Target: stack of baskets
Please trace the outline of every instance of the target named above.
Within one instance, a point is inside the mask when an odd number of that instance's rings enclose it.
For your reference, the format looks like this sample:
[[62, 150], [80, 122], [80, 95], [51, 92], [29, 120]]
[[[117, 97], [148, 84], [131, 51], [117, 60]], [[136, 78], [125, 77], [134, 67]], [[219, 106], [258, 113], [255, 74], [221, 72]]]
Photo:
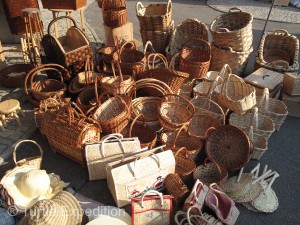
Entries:
[[169, 41], [170, 36], [173, 30], [174, 25], [171, 21], [172, 11], [172, 5], [171, 0], [169, 0], [167, 4], [151, 4], [144, 6], [140, 1], [136, 5], [136, 14], [140, 22], [140, 31], [142, 39], [144, 46], [150, 40], [156, 52], [164, 54]]
[[251, 14], [244, 12], [237, 8], [231, 8], [228, 13], [226, 13], [218, 17], [212, 22], [210, 26], [210, 30], [214, 39], [212, 45], [212, 60], [210, 69], [215, 71], [219, 71], [224, 64], [229, 64], [234, 74], [241, 75], [246, 67], [250, 53], [254, 50], [252, 44], [253, 40], [252, 25], [253, 17]]

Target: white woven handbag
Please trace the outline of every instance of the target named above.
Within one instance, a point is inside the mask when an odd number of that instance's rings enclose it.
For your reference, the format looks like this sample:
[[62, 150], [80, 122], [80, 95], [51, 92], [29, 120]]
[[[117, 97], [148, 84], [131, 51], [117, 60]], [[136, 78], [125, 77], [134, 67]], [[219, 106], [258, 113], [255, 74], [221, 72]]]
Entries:
[[106, 165], [110, 162], [122, 159], [123, 156], [130, 153], [135, 152], [141, 151], [140, 141], [137, 137], [131, 138], [125, 138], [120, 134], [112, 134], [104, 137], [101, 142], [88, 144], [85, 147], [85, 151], [89, 176], [89, 180], [93, 180], [106, 179]]
[[148, 156], [140, 159], [140, 156], [136, 157], [130, 157], [121, 161], [108, 164], [107, 169], [107, 180], [108, 186], [115, 201], [118, 207], [122, 207], [126, 205], [130, 204], [132, 198], [139, 196], [143, 194], [149, 190], [157, 190], [159, 191], [164, 189], [164, 178], [169, 174], [175, 172], [175, 159], [172, 151], [170, 150], [157, 153], [152, 153]]

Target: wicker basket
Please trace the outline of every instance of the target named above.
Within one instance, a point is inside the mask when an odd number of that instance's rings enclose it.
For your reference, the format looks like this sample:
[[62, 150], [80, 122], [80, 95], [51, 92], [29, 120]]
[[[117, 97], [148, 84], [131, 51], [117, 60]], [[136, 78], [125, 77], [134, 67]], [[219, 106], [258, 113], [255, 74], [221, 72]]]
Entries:
[[229, 12], [217, 17], [211, 24], [210, 29], [216, 46], [226, 46], [230, 47], [235, 51], [239, 52], [243, 52], [247, 51], [251, 48], [253, 40], [252, 26], [253, 16], [249, 13], [243, 12], [237, 8], [230, 8]]
[[208, 98], [198, 97], [198, 96], [191, 100], [191, 102], [195, 108], [195, 115], [206, 115], [216, 119], [221, 125], [225, 124], [225, 114], [222, 108], [215, 102]]
[[[138, 138], [140, 142], [141, 148], [146, 148], [151, 149], [155, 147], [157, 139], [157, 136], [156, 131], [153, 130], [148, 127], [145, 126], [145, 123], [141, 124], [135, 122], [139, 121], [137, 120], [142, 118], [144, 119], [144, 115], [143, 114], [140, 114], [131, 122], [130, 126], [125, 127], [121, 133], [122, 133], [124, 138], [138, 137]], [[144, 120], [142, 121], [145, 122]]]
[[[24, 140], [20, 141], [15, 145], [13, 153], [13, 160], [16, 166], [19, 166], [28, 165], [36, 167], [36, 169], [40, 169], [43, 157], [43, 151], [40, 145], [34, 141], [32, 140]], [[33, 143], [34, 145], [38, 147], [40, 154], [41, 155], [37, 156], [27, 158], [17, 161], [16, 157], [17, 159], [16, 153], [19, 146], [25, 143]]]
[[150, 4], [146, 6], [144, 6], [141, 2], [137, 2], [136, 7], [136, 14], [138, 18], [140, 23], [140, 27], [147, 31], [163, 31], [168, 30], [169, 27], [171, 22], [172, 12], [172, 4], [171, 0], [168, 0], [167, 4], [163, 3], [157, 4]]
[[250, 85], [245, 83], [243, 79], [231, 73], [230, 68], [226, 63], [222, 70], [226, 74], [222, 85], [217, 86], [213, 93], [213, 96], [215, 100], [220, 106], [225, 107], [239, 114], [244, 113], [251, 108], [256, 105], [256, 92], [254, 87]]
[[126, 24], [127, 22], [127, 12], [126, 1], [124, 0], [103, 0], [102, 3], [102, 11], [104, 24], [109, 27], [120, 27]]
[[[144, 53], [138, 50], [134, 41], [128, 41], [123, 44], [120, 48], [119, 53], [119, 62], [123, 73], [126, 74], [130, 75], [139, 74], [139, 73], [144, 71], [145, 70], [146, 60]], [[130, 44], [134, 47], [130, 48], [124, 47], [127, 45]]]
[[158, 116], [160, 123], [164, 129], [171, 131], [173, 131], [189, 123], [194, 114], [195, 110], [194, 106], [192, 105], [190, 101], [189, 101], [183, 97], [175, 94], [169, 94], [164, 96], [159, 106], [158, 113], [159, 111]]
[[220, 168], [220, 167], [215, 161], [208, 158], [206, 158], [203, 164], [203, 165], [198, 166], [194, 171], [193, 174], [194, 181], [196, 181], [198, 179], [202, 182], [208, 185], [212, 183], [217, 183], [218, 185], [222, 184], [227, 180], [228, 176], [228, 171], [224, 168]]
[[86, 6], [87, 4], [87, 0], [63, 0], [65, 1], [57, 0], [42, 0], [42, 4], [44, 9], [60, 9], [73, 10], [77, 10], [82, 8]]
[[285, 120], [287, 115], [288, 115], [288, 111], [286, 105], [281, 101], [276, 99], [270, 98], [269, 97], [269, 90], [265, 87], [264, 92], [262, 97], [257, 99], [258, 105], [258, 109], [260, 114], [270, 117], [273, 121], [275, 125], [275, 129], [278, 131]]
[[110, 46], [103, 46], [103, 47], [98, 49], [96, 54], [102, 54], [103, 61], [109, 65], [111, 64], [112, 60], [114, 60], [118, 59], [118, 55], [117, 50], [118, 52], [118, 46], [114, 45]]
[[188, 131], [192, 134], [202, 139], [205, 139], [206, 137], [206, 131], [212, 127], [216, 128], [220, 126], [221, 126], [220, 122], [216, 119], [208, 115], [198, 114], [193, 116], [191, 121], [189, 124], [189, 129]]
[[293, 73], [286, 73], [284, 74], [283, 85], [283, 90], [288, 94], [293, 96], [294, 95], [300, 95], [300, 72], [299, 72], [295, 74]]
[[[60, 98], [64, 93], [66, 91], [66, 87], [63, 81], [63, 78], [62, 73], [65, 72], [67, 73], [67, 70], [63, 67], [57, 64], [45, 64], [31, 70], [27, 75], [25, 78], [24, 85], [25, 92], [26, 94], [29, 98], [33, 98], [35, 101], [39, 102], [50, 97]], [[34, 77], [35, 77], [41, 72], [45, 72], [48, 71], [56, 71], [60, 78], [60, 81], [52, 79], [48, 79], [40, 80], [34, 82]], [[28, 88], [28, 84], [29, 82], [29, 86]]]
[[208, 29], [206, 25], [196, 19], [186, 19], [186, 20], [177, 25], [171, 35], [169, 43], [165, 51], [168, 59], [169, 61], [176, 53], [180, 53], [184, 44], [185, 43], [192, 38], [199, 38], [203, 40], [208, 41]]
[[[175, 171], [180, 177], [184, 183], [188, 183], [192, 178], [194, 170], [196, 169], [196, 165], [194, 161], [188, 157], [188, 150], [184, 147], [182, 148], [180, 148], [175, 154], [175, 158], [176, 164]], [[178, 155], [178, 154], [183, 151], [185, 151], [185, 153], [183, 156], [182, 154]]]
[[180, 58], [180, 71], [182, 71], [190, 74], [190, 77], [197, 78], [201, 78], [205, 76], [208, 71], [210, 66], [211, 56], [211, 48], [210, 44], [206, 41], [198, 38], [192, 38], [185, 43], [182, 50], [181, 49]]
[[275, 130], [275, 126], [273, 121], [272, 120], [272, 119], [267, 116], [259, 114], [258, 115], [258, 110], [255, 106], [253, 113], [246, 113], [243, 115], [239, 115], [235, 113], [231, 113], [229, 120], [229, 124], [238, 127], [242, 129], [248, 128], [253, 125], [255, 135], [256, 134], [258, 134], [264, 137], [265, 137], [267, 141], [269, 138]]
[[37, 0], [5, 0], [5, 4], [7, 5], [8, 13], [9, 17], [14, 18], [12, 17], [17, 17], [22, 16], [22, 10], [26, 8], [39, 8]]
[[211, 63], [210, 70], [214, 70], [217, 71], [221, 70], [224, 65], [224, 64], [228, 64], [231, 68], [232, 69], [232, 73], [239, 75], [243, 74], [248, 62], [248, 60], [253, 49], [254, 48], [250, 47], [251, 48], [243, 52], [234, 51], [231, 47], [224, 46], [218, 47], [213, 43], [211, 44], [212, 50], [212, 58]]
[[247, 165], [250, 158], [250, 154], [253, 150], [247, 135], [240, 129], [234, 126], [227, 125], [223, 125], [215, 129], [215, 128], [208, 129], [207, 133], [206, 152], [208, 157], [215, 161], [220, 167], [225, 168], [229, 171], [233, 171], [238, 170]]
[[282, 72], [293, 72], [299, 70], [298, 56], [299, 58], [299, 41], [297, 37], [288, 33], [286, 30], [275, 30], [277, 31], [265, 33], [262, 38], [260, 44], [259, 49], [256, 55], [255, 68], [256, 70], [260, 67], [264, 67], [268, 69], [277, 71]]
[[167, 175], [164, 180], [164, 185], [166, 189], [167, 193], [173, 196], [176, 203], [176, 205], [181, 205], [185, 200], [188, 196], [189, 192], [189, 190], [185, 184], [182, 181], [179, 175], [176, 173], [172, 174], [172, 173], [168, 175]]
[[25, 59], [23, 64], [14, 64], [6, 67], [0, 70], [0, 82], [2, 86], [10, 88], [16, 88], [21, 87], [24, 85], [24, 81], [27, 73], [33, 69], [34, 67], [34, 63], [31, 58], [30, 54], [28, 54], [22, 51], [11, 49], [9, 50], [5, 50], [1, 52], [0, 51], [0, 55], [1, 55], [6, 52], [19, 52], [23, 54], [23, 57], [25, 54], [29, 56], [30, 62], [28, 65], [25, 61]]

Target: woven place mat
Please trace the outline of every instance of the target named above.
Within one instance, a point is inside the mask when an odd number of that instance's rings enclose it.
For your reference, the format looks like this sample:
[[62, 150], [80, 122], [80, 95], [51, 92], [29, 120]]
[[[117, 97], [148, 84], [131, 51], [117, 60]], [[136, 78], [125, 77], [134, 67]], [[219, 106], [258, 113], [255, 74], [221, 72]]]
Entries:
[[[271, 6], [271, 1], [265, 1], [245, 0], [208, 0], [207, 3], [209, 6], [219, 11], [228, 12], [230, 8], [234, 6], [240, 8], [242, 11], [247, 12], [252, 14], [254, 18], [266, 20]], [[291, 6], [285, 6], [287, 7], [279, 6], [274, 6], [269, 20], [272, 21], [292, 23], [300, 23], [300, 12], [298, 8]]]
[[243, 203], [252, 201], [258, 197], [261, 193], [263, 189], [260, 183], [254, 183], [256, 184], [251, 184], [248, 191], [243, 195], [238, 197], [239, 198], [232, 199], [236, 202], [239, 203]]

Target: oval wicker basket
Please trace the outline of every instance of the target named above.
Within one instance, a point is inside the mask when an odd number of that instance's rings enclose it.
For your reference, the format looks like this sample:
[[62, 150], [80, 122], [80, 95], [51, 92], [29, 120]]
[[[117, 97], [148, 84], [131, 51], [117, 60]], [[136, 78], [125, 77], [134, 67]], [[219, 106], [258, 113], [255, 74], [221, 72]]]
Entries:
[[212, 127], [215, 128], [221, 126], [220, 122], [214, 118], [208, 115], [194, 115], [192, 118], [190, 124], [189, 122], [189, 127], [188, 131], [192, 134], [202, 139], [205, 139], [206, 137], [206, 131]]
[[216, 46], [226, 46], [231, 47], [234, 51], [243, 52], [247, 51], [251, 48], [253, 40], [252, 26], [253, 16], [249, 13], [243, 12], [237, 8], [231, 8], [228, 13], [223, 14], [214, 19], [210, 26], [210, 30], [211, 32]]
[[126, 1], [124, 0], [103, 0], [102, 3], [102, 11], [104, 24], [109, 27], [120, 27], [126, 24], [127, 22], [127, 12]]

